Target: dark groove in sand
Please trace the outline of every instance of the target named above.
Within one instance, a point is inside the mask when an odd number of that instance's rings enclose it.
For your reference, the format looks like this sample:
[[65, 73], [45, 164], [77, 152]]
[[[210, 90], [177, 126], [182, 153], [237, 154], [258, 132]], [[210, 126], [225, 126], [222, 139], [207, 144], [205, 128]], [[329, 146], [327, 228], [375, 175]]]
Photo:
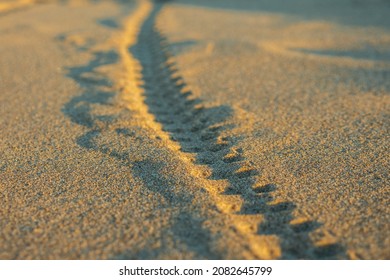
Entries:
[[239, 195], [245, 202], [239, 211], [231, 208], [231, 214], [254, 215], [262, 214], [265, 219], [258, 227], [257, 234], [262, 235], [275, 235], [279, 237], [282, 251], [281, 259], [333, 259], [345, 257], [344, 248], [339, 244], [334, 243], [320, 246], [316, 246], [309, 237], [309, 233], [319, 228], [321, 224], [315, 221], [308, 221], [292, 224], [294, 204], [287, 201], [275, 203], [277, 198], [272, 196], [272, 192], [276, 189], [276, 185], [271, 183], [264, 186], [256, 186], [255, 177], [259, 172], [250, 165], [243, 156], [243, 150], [235, 149], [229, 139], [222, 138], [220, 132], [229, 128], [223, 123], [232, 113], [232, 109], [227, 106], [212, 107], [207, 108], [202, 100], [194, 98], [191, 92], [186, 90], [186, 85], [182, 77], [178, 74], [175, 64], [171, 62], [166, 38], [158, 31], [155, 25], [155, 19], [164, 4], [156, 3], [151, 13], [144, 23], [138, 36], [137, 44], [129, 50], [140, 63], [142, 67], [142, 80], [145, 91], [145, 102], [156, 121], [162, 124], [163, 128], [170, 136], [172, 140], [179, 143], [183, 152], [195, 154], [199, 165], [207, 165], [213, 171], [208, 180], [227, 180], [230, 184], [221, 196]]

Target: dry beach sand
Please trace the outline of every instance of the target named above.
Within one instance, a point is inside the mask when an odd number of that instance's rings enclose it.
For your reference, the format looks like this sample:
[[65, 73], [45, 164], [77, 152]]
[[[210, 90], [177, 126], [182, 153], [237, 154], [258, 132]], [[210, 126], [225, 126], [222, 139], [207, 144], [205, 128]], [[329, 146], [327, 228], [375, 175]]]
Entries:
[[2, 1], [0, 8], [0, 259], [390, 259], [389, 167], [390, 53], [390, 3], [386, 1], [330, 0], [258, 1], [254, 0], [96, 1], [79, 0], [57, 1]]

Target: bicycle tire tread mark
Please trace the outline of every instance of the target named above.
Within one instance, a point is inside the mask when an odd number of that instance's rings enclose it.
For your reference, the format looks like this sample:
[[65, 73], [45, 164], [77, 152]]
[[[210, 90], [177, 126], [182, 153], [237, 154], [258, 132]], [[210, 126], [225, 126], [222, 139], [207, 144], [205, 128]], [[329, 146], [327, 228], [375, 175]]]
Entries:
[[[195, 155], [197, 165], [205, 165], [211, 170], [211, 174], [205, 172], [204, 176], [207, 181], [227, 181], [226, 187], [222, 190], [211, 190], [225, 206], [223, 211], [239, 220], [244, 220], [249, 217], [256, 222], [255, 226], [251, 225], [254, 236], [268, 236], [273, 235], [279, 237], [281, 252], [280, 258], [290, 259], [303, 258], [313, 259], [336, 258], [341, 256], [343, 249], [340, 245], [332, 242], [322, 245], [313, 244], [308, 234], [320, 226], [318, 222], [305, 220], [297, 222], [293, 217], [294, 204], [286, 201], [280, 201], [271, 194], [277, 187], [273, 184], [262, 186], [256, 186], [255, 178], [259, 173], [245, 158], [242, 150], [234, 148], [228, 138], [221, 136], [221, 132], [229, 128], [226, 122], [227, 117], [232, 114], [232, 110], [229, 106], [209, 107], [201, 100], [194, 97], [178, 71], [172, 57], [169, 53], [169, 46], [166, 39], [155, 26], [155, 19], [164, 4], [156, 3], [148, 17], [143, 24], [138, 35], [137, 43], [129, 50], [141, 66], [139, 84], [144, 90], [144, 100], [149, 112], [169, 135], [172, 141], [178, 143], [182, 153]], [[234, 198], [239, 198], [240, 203], [234, 203]], [[209, 188], [214, 185], [211, 182]]]

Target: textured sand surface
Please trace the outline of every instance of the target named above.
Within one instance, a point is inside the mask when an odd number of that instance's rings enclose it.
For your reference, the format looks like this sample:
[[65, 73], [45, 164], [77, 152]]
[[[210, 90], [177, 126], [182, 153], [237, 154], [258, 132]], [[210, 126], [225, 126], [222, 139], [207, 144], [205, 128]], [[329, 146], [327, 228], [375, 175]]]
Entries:
[[[228, 145], [243, 151], [243, 155], [259, 173], [253, 185], [275, 184], [274, 197], [282, 201], [288, 201], [296, 207], [290, 214], [294, 217], [315, 222], [306, 230], [312, 242], [335, 242], [341, 245], [339, 252], [350, 258], [390, 258], [389, 176], [389, 134], [390, 46], [389, 19], [390, 5], [385, 1], [287, 1], [182, 1], [170, 4], [160, 15], [159, 24], [169, 40], [171, 50], [175, 54], [180, 71], [195, 96], [217, 107], [222, 105], [230, 107], [234, 112], [227, 120], [232, 126], [221, 134], [231, 139]], [[295, 253], [288, 243], [300, 242], [286, 230], [289, 220], [284, 213], [276, 217], [270, 217], [268, 223], [260, 226], [259, 233], [266, 232], [277, 235], [281, 241], [282, 251]], [[209, 165], [217, 172], [222, 168], [213, 162]]]
[[0, 1], [0, 259], [301, 259], [390, 258], [390, 224], [388, 171], [390, 63], [389, 5], [384, 1], [320, 1], [297, 0], [285, 5], [283, 1], [193, 1], [185, 0], [157, 2], [141, 1], [75, 1]]

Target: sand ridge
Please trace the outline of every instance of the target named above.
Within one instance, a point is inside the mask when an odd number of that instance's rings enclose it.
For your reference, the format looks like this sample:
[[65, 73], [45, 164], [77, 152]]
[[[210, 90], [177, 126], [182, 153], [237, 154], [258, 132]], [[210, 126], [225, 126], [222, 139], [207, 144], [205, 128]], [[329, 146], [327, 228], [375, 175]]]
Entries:
[[[229, 142], [228, 138], [220, 136], [219, 130], [229, 129], [225, 119], [228, 115], [233, 113], [229, 107], [206, 107], [201, 100], [194, 98], [176, 68], [173, 57], [169, 54], [166, 40], [155, 27], [155, 19], [162, 7], [157, 4], [144, 23], [139, 33], [137, 44], [131, 50], [142, 66], [142, 86], [145, 90], [146, 104], [158, 123], [162, 124], [164, 130], [170, 134], [170, 138], [180, 146], [180, 151], [195, 156], [194, 163], [208, 167], [210, 174], [204, 172], [205, 180], [205, 188], [215, 197], [218, 208], [223, 212], [231, 216], [237, 228], [245, 234], [250, 235], [250, 245], [258, 259], [281, 258], [281, 251], [268, 252], [270, 246], [266, 243], [275, 242], [274, 236], [281, 237], [283, 258], [314, 258], [333, 257], [342, 250], [340, 245], [332, 243], [320, 243], [318, 247], [311, 243], [308, 233], [320, 225], [313, 221], [295, 219], [290, 211], [296, 206], [286, 201], [281, 201], [271, 195], [276, 186], [271, 184], [257, 186], [254, 178], [258, 173], [242, 155], [242, 151], [237, 151]], [[203, 173], [194, 171], [199, 168], [195, 166], [190, 168], [196, 177]], [[212, 181], [221, 182], [220, 186], [216, 185]], [[265, 237], [263, 232], [267, 232], [270, 237]]]

